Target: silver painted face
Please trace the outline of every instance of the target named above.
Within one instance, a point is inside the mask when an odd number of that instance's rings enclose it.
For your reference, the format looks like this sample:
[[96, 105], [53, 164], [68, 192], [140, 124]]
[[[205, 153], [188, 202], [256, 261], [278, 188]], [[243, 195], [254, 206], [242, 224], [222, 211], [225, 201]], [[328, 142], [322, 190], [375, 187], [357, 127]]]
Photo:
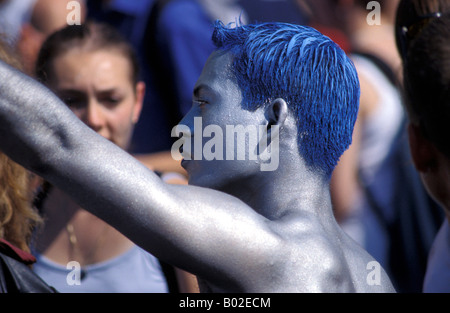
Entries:
[[[190, 133], [190, 148], [187, 152], [185, 144], [182, 149], [191, 159], [186, 158], [181, 162], [189, 175], [189, 184], [212, 188], [220, 190], [239, 179], [240, 180], [260, 170], [257, 159], [249, 155], [255, 151], [249, 143], [250, 133], [244, 130], [259, 130], [259, 125], [263, 124], [264, 116], [262, 109], [251, 112], [242, 108], [242, 93], [230, 70], [232, 59], [231, 53], [214, 52], [209, 58], [194, 88], [192, 108], [179, 124], [188, 126]], [[208, 155], [212, 151], [216, 158], [211, 159]], [[243, 152], [246, 156], [238, 155], [238, 151]], [[212, 141], [216, 143], [213, 149]], [[221, 153], [216, 150], [222, 148]]]

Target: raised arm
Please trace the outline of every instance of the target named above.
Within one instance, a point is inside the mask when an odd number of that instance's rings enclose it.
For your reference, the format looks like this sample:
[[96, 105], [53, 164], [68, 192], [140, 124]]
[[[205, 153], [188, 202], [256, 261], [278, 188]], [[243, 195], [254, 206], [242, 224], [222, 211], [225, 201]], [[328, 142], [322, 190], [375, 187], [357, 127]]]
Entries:
[[62, 189], [84, 208], [112, 225], [136, 243], [159, 258], [207, 279], [222, 280], [218, 277], [228, 277], [227, 285], [237, 278], [247, 275], [246, 265], [249, 256], [263, 258], [272, 253], [278, 239], [267, 227], [265, 219], [236, 198], [212, 190], [190, 186], [168, 185], [134, 158], [84, 125], [55, 95], [32, 79], [18, 72], [0, 61], [0, 149], [16, 161]]

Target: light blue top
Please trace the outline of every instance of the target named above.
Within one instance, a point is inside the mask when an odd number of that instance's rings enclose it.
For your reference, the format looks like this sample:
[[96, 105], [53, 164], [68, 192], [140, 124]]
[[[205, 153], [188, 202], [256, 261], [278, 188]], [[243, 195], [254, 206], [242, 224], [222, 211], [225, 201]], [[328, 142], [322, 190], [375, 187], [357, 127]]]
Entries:
[[58, 291], [62, 293], [168, 293], [168, 288], [167, 283], [158, 260], [155, 257], [136, 246], [135, 246], [123, 254], [110, 260], [103, 262], [86, 266], [81, 269], [69, 265], [67, 270], [66, 266], [58, 264], [39, 254], [34, 253], [37, 260], [32, 269], [44, 280]]

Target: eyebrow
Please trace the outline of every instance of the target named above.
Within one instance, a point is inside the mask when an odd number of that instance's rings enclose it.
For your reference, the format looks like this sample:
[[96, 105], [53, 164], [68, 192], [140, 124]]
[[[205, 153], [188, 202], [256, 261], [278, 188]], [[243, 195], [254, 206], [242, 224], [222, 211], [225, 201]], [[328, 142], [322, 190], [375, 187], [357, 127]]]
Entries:
[[118, 93], [120, 94], [122, 92], [120, 88], [109, 88], [111, 89], [99, 90], [95, 90], [96, 94], [105, 95], [114, 93]]
[[72, 94], [83, 95], [85, 94], [81, 91], [75, 89], [67, 88], [69, 89], [61, 88], [62, 89], [56, 88], [55, 92], [59, 95], [60, 94]]
[[[77, 89], [69, 88], [56, 88], [56, 91], [59, 93], [65, 93], [80, 94], [84, 94], [86, 93]], [[120, 88], [116, 88], [114, 87], [112, 88], [111, 88], [103, 90], [95, 90], [95, 93], [98, 94], [102, 95], [103, 94], [108, 94], [116, 92], [120, 92]]]

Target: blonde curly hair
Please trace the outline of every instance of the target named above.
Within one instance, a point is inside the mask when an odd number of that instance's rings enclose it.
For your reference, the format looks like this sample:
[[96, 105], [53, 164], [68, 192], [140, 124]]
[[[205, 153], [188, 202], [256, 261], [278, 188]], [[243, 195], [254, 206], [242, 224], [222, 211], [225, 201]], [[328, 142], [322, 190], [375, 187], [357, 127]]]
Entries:
[[[24, 168], [13, 161], [0, 151], [0, 238], [4, 239], [24, 251], [28, 252], [32, 234], [34, 227], [41, 223], [41, 218], [38, 212], [34, 209], [32, 204], [33, 194], [31, 186], [31, 173]], [[19, 69], [21, 68], [19, 61], [15, 58], [11, 49], [0, 36], [0, 59], [9, 64]]]

